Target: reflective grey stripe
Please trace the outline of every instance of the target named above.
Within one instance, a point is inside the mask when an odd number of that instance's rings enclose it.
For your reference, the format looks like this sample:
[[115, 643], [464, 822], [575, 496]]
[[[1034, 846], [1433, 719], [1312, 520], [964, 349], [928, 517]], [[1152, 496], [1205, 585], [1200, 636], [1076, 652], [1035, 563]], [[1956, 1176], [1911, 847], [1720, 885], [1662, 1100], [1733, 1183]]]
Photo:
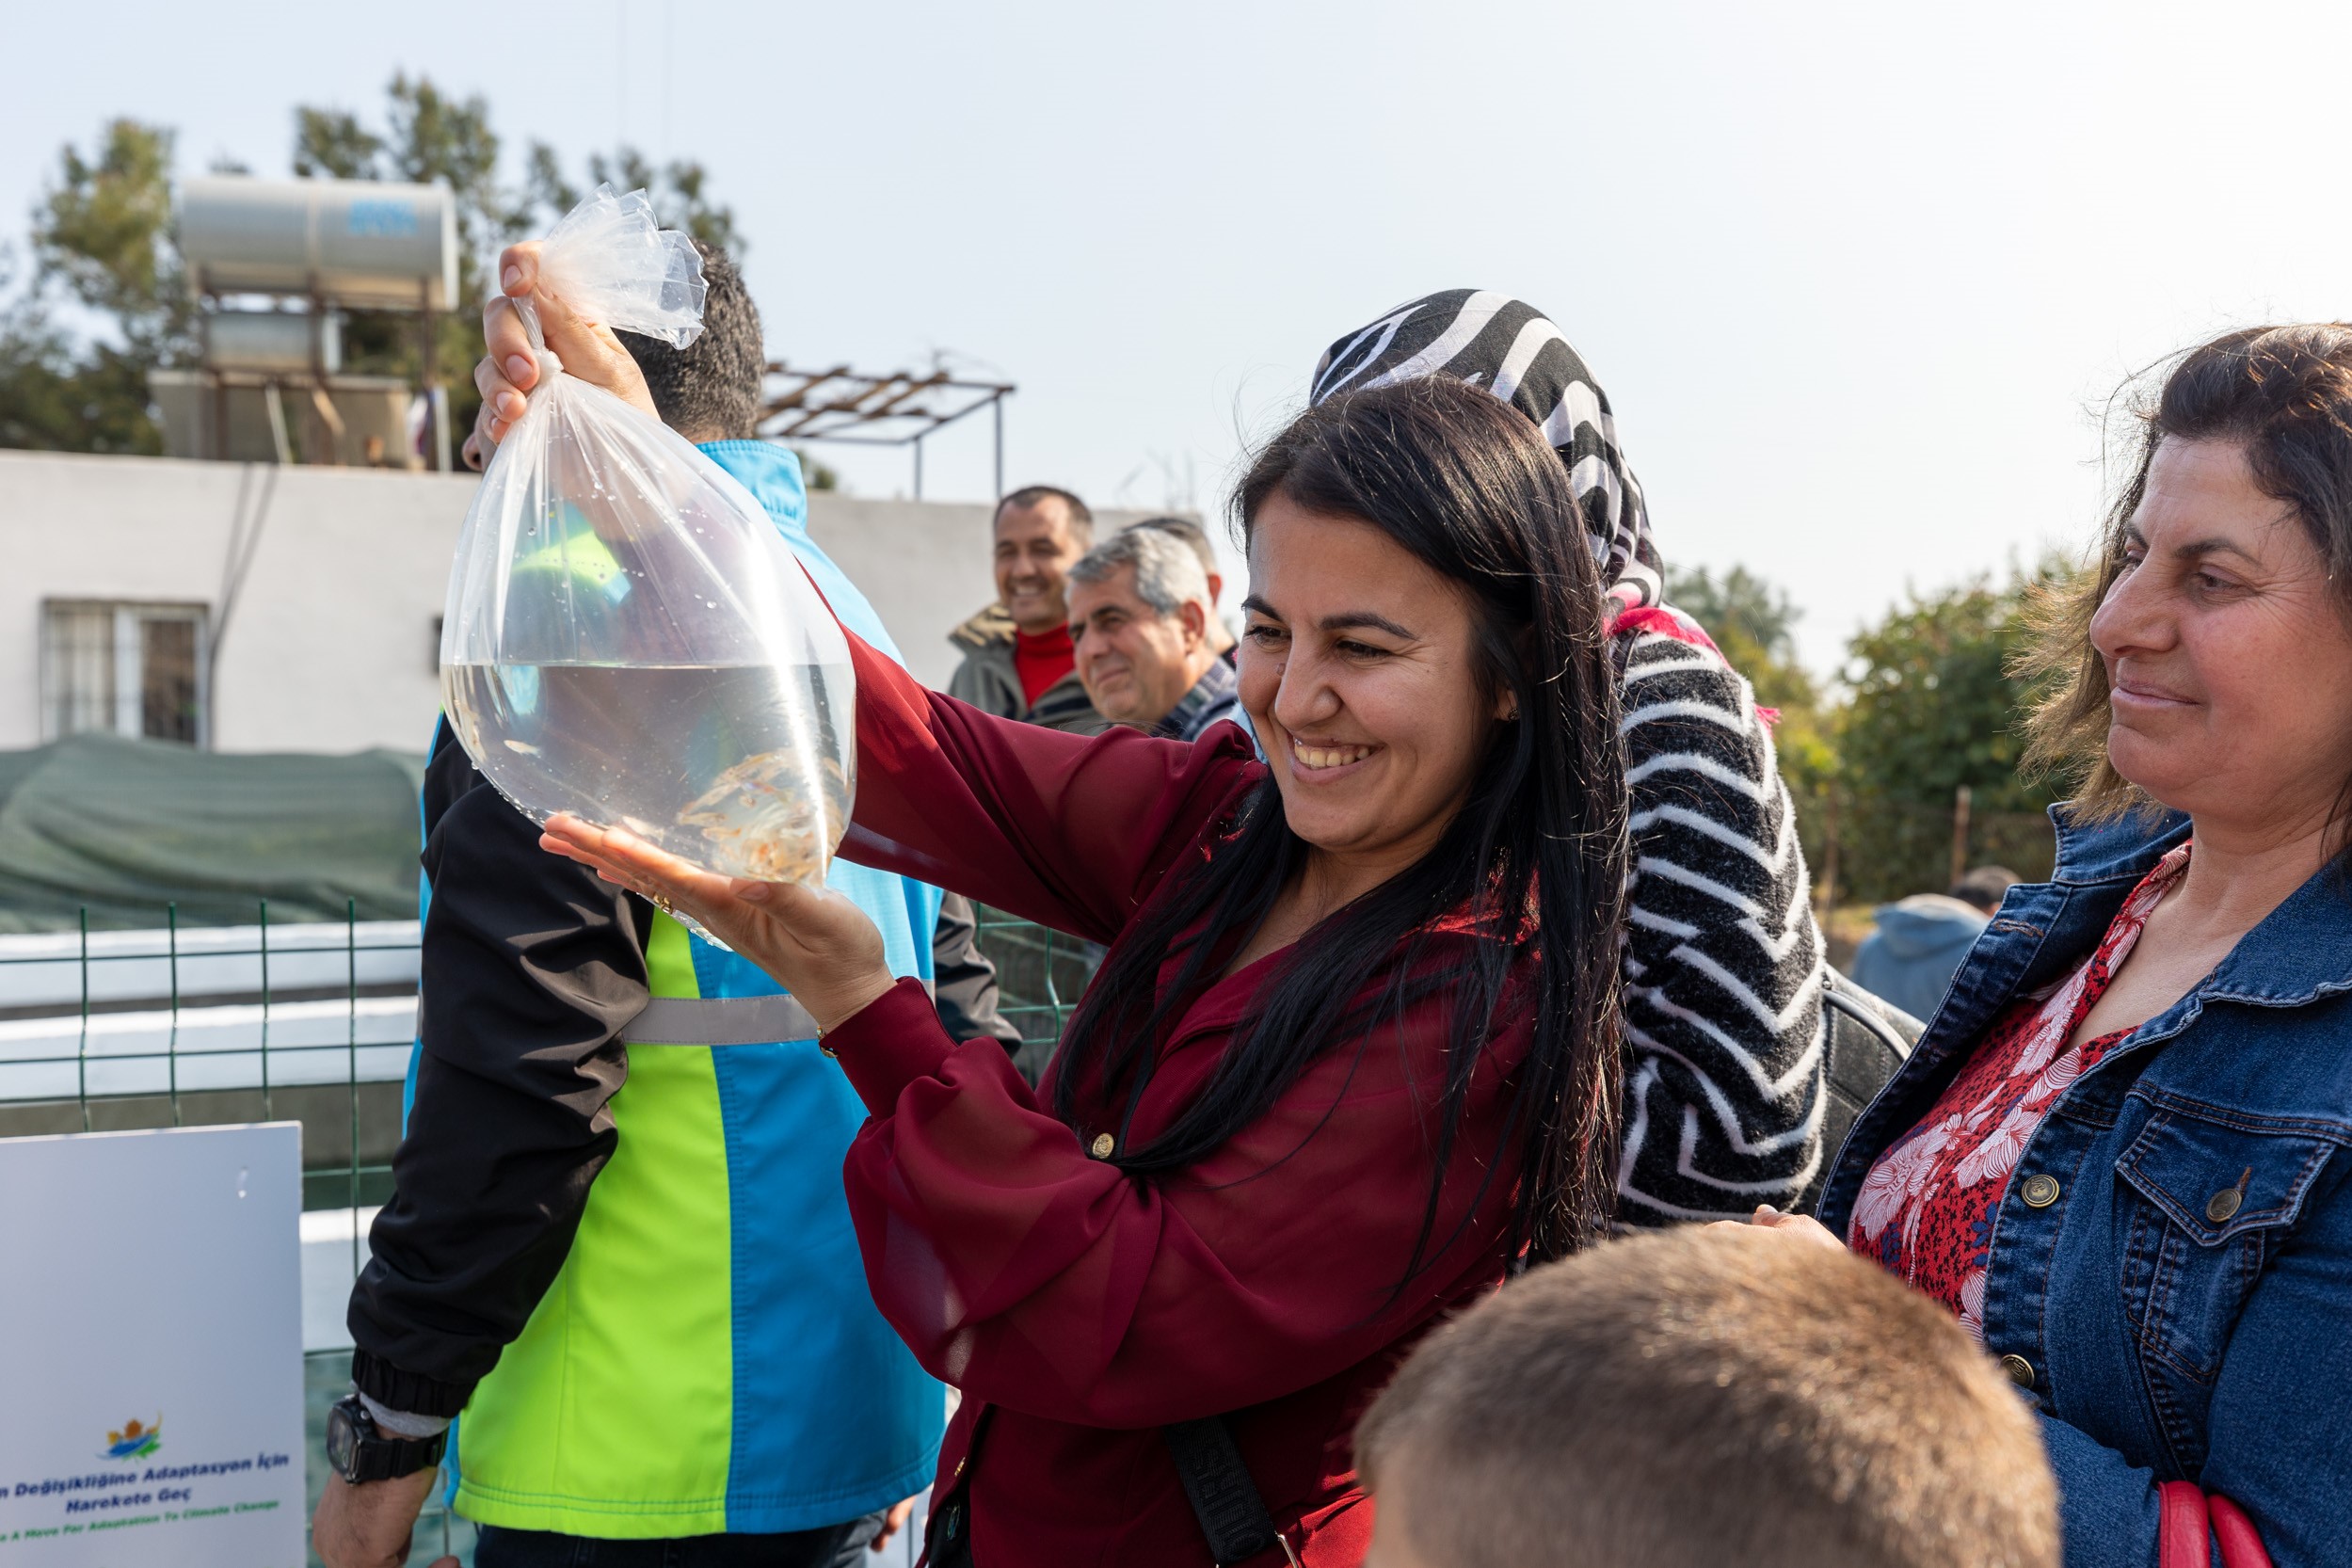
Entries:
[[820, 1033], [815, 1019], [801, 1003], [788, 995], [755, 998], [712, 1000], [654, 999], [620, 1031], [619, 1039], [630, 1045], [727, 1046], [811, 1040]]

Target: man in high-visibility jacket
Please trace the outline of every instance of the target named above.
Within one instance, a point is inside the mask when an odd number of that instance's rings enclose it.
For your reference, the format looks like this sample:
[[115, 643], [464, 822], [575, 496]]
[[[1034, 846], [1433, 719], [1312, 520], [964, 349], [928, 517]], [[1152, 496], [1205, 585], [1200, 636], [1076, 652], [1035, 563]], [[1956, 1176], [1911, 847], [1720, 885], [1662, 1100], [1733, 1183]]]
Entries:
[[[425, 876], [420, 1034], [394, 1185], [350, 1302], [356, 1392], [330, 1416], [331, 1480], [313, 1536], [328, 1568], [400, 1563], [445, 1440], [456, 1511], [482, 1526], [476, 1568], [582, 1562], [833, 1568], [894, 1524], [932, 1473], [945, 1391], [922, 1371], [872, 1304], [840, 1185], [840, 1162], [865, 1113], [797, 1004], [748, 961], [694, 936], [673, 918], [537, 847], [537, 829], [487, 783], [443, 725], [436, 738], [423, 797]], [[886, 652], [893, 646], [865, 598], [809, 539], [798, 460], [750, 437], [762, 361], [758, 316], [732, 264], [706, 249], [705, 334], [686, 351], [629, 337], [664, 417], [760, 499], [841, 621]], [[876, 920], [894, 971], [932, 982], [952, 1031], [1018, 1042], [996, 1015], [994, 971], [971, 951], [968, 905], [942, 920], [939, 890], [839, 860], [827, 879]]]

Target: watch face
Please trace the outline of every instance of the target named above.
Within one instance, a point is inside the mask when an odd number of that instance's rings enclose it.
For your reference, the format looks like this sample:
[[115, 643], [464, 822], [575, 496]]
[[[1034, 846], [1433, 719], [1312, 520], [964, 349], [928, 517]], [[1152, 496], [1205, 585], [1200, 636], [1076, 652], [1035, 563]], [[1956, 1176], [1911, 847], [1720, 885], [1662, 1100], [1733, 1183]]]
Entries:
[[349, 1412], [344, 1403], [339, 1402], [329, 1409], [327, 1425], [327, 1451], [330, 1465], [335, 1473], [349, 1479], [360, 1435]]

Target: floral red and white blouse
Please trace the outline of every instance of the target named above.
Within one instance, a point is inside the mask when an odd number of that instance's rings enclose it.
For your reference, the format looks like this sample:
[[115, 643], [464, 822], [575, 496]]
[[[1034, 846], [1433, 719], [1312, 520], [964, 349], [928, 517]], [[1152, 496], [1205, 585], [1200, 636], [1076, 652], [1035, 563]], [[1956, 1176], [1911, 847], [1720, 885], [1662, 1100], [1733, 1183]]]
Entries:
[[2154, 866], [2120, 907], [2097, 949], [2069, 978], [2041, 993], [2022, 998], [2004, 1013], [1924, 1119], [1885, 1151], [1871, 1168], [1852, 1210], [1847, 1244], [1952, 1309], [1971, 1335], [1982, 1340], [1983, 1293], [1994, 1216], [2027, 1142], [2062, 1092], [2133, 1032], [2127, 1028], [2070, 1047], [2067, 1043], [2100, 999], [2135, 945], [2151, 913], [2185, 870], [2192, 847], [2185, 841]]

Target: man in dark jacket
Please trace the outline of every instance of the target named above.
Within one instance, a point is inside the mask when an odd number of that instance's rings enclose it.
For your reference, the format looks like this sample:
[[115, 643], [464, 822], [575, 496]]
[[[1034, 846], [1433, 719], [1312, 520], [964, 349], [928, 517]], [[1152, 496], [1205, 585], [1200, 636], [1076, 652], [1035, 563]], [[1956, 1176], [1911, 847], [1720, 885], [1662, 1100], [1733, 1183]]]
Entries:
[[1068, 570], [1093, 543], [1093, 514], [1075, 494], [1050, 487], [1033, 486], [1011, 492], [1000, 503], [992, 522], [994, 571], [999, 599], [952, 631], [949, 639], [964, 655], [949, 684], [950, 695], [991, 713], [1077, 733], [1093, 734], [1106, 727], [1076, 675], [1066, 594]]
[[[451, 1416], [465, 1413], [452, 1464], [456, 1511], [484, 1526], [478, 1568], [582, 1561], [830, 1568], [889, 1528], [932, 1472], [944, 1399], [872, 1307], [849, 1228], [838, 1167], [863, 1113], [791, 999], [738, 956], [694, 937], [668, 915], [537, 847], [537, 828], [488, 786], [443, 724], [436, 739], [423, 796], [425, 882], [419, 1048], [394, 1186], [350, 1303], [356, 1391], [330, 1417], [331, 1479], [313, 1535], [328, 1568], [400, 1561]], [[808, 538], [798, 463], [785, 449], [752, 440], [762, 356], [758, 316], [732, 264], [706, 249], [705, 333], [687, 350], [626, 336], [665, 420], [751, 490], [844, 622], [886, 649], [888, 638], [864, 598]], [[829, 882], [877, 920], [897, 969], [930, 980], [951, 1032], [1019, 1043], [996, 1012], [994, 970], [974, 951], [969, 905], [906, 880], [838, 861]]]

